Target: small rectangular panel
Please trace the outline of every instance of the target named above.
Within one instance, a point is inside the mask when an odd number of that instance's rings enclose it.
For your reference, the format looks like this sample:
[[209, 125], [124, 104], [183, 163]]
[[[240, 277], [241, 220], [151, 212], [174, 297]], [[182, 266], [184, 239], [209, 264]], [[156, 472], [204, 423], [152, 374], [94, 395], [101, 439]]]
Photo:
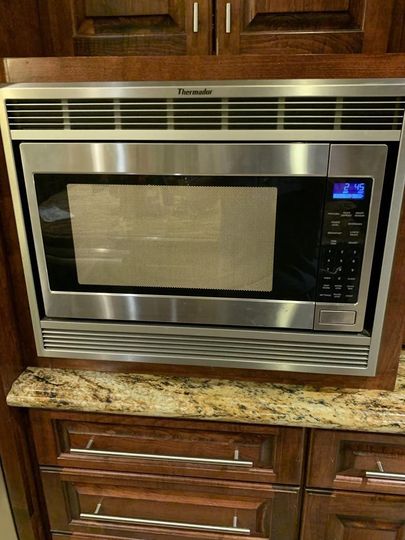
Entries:
[[232, 187], [149, 185], [69, 184], [67, 188], [70, 208], [78, 279], [79, 284], [118, 286], [164, 287], [271, 292], [273, 284], [273, 270], [277, 193], [277, 189], [269, 187]]
[[341, 324], [350, 325], [355, 323], [356, 317], [356, 311], [340, 311], [324, 310], [320, 310], [319, 322], [322, 324], [332, 324], [330, 325]]
[[148, 2], [136, 0], [115, 0], [112, 2], [96, 0], [84, 0], [85, 14], [92, 17], [111, 17], [134, 16], [142, 16], [167, 14], [169, 11], [169, 0], [153, 0], [152, 2]]

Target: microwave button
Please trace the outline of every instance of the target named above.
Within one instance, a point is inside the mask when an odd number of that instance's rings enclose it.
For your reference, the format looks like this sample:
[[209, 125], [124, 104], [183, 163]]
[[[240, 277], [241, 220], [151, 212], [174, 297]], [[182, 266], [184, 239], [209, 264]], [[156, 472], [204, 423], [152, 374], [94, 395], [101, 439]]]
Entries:
[[332, 299], [332, 293], [330, 292], [323, 292], [318, 295], [318, 299], [321, 301], [327, 301]]
[[346, 302], [355, 303], [357, 300], [357, 295], [356, 295], [352, 293], [346, 293], [343, 297]]
[[348, 325], [354, 325], [356, 318], [356, 312], [347, 310], [343, 311], [320, 310], [319, 323], [329, 325], [327, 324], [333, 325], [337, 324]]

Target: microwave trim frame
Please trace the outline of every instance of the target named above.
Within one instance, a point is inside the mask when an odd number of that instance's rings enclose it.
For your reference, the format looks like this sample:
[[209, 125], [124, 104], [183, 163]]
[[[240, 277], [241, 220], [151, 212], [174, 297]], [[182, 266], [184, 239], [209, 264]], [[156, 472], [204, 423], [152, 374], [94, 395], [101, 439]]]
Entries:
[[[175, 91], [173, 87], [197, 88], [203, 86], [221, 88], [224, 94], [233, 86], [244, 96], [259, 86], [261, 95], [288, 96], [329, 96], [374, 97], [389, 96], [399, 98], [405, 98], [405, 79], [360, 79], [313, 79], [226, 81], [145, 82], [133, 83], [110, 82], [78, 83], [24, 83], [10, 84], [0, 87], [0, 122], [7, 167], [10, 180], [18, 234], [20, 242], [26, 241], [25, 225], [20, 218], [22, 209], [19, 198], [17, 174], [13, 151], [13, 141], [26, 140], [94, 140], [94, 132], [83, 131], [27, 130], [10, 131], [7, 118], [6, 99], [16, 98], [20, 99], [63, 96], [67, 99], [85, 93], [86, 98], [112, 96], [118, 91], [131, 94], [153, 87], [161, 87], [162, 92]], [[365, 367], [357, 368], [333, 366], [329, 367], [290, 365], [273, 365], [266, 368], [271, 370], [348, 375], [372, 376], [376, 374], [396, 243], [403, 197], [405, 164], [404, 123], [401, 129], [392, 130], [347, 130], [342, 132], [331, 130], [287, 130], [273, 131], [265, 130], [257, 135], [257, 140], [267, 140], [273, 136], [277, 136], [277, 142], [288, 140], [311, 142], [376, 141], [380, 142], [399, 141], [398, 155], [390, 209], [390, 219], [388, 224], [379, 283], [376, 310], [371, 337], [359, 335], [315, 333], [305, 334], [308, 342], [328, 339], [337, 345], [348, 343], [369, 343], [368, 361]], [[31, 316], [38, 355], [46, 357], [102, 359], [109, 360], [127, 360], [121, 355], [107, 355], [103, 353], [78, 353], [54, 349], [45, 349], [41, 329], [51, 326], [58, 328], [67, 321], [41, 321], [37, 309], [36, 295], [32, 293], [32, 278], [29, 259], [22, 253], [23, 268], [27, 286]], [[132, 139], [135, 135], [149, 141], [151, 136], [155, 138], [158, 133], [149, 133], [132, 130], [97, 130], [96, 140]], [[200, 140], [206, 138], [202, 133], [190, 132], [172, 133], [166, 132], [167, 140], [175, 140], [180, 136], [189, 140]], [[288, 332], [288, 340], [300, 340], [304, 333]], [[217, 140], [223, 140], [229, 133], [205, 133]], [[159, 363], [160, 359], [149, 359], [144, 361]], [[82, 327], [82, 322], [76, 322], [76, 328]], [[281, 339], [281, 332], [275, 332]], [[137, 359], [132, 355], [132, 362]]]

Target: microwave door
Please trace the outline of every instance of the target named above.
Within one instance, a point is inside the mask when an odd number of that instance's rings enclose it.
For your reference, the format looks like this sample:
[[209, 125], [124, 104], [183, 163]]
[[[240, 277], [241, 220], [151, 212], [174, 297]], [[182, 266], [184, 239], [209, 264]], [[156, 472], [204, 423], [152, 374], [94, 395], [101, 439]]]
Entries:
[[46, 145], [51, 159], [45, 162], [38, 157], [44, 150], [44, 144], [28, 143], [21, 147], [28, 202], [46, 316], [67, 318], [313, 329], [322, 214], [326, 184], [328, 145], [284, 144], [276, 145], [140, 144], [66, 143]]

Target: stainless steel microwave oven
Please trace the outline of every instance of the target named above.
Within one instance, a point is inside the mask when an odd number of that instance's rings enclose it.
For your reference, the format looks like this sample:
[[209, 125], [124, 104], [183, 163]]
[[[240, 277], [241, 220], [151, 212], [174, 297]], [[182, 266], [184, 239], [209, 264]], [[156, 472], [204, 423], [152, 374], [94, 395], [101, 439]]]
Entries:
[[403, 80], [356, 81], [278, 81], [117, 84], [29, 84], [5, 86], [1, 92], [2, 130], [38, 354], [49, 356], [206, 365], [361, 375], [375, 374], [404, 184], [402, 137], [405, 85]]

